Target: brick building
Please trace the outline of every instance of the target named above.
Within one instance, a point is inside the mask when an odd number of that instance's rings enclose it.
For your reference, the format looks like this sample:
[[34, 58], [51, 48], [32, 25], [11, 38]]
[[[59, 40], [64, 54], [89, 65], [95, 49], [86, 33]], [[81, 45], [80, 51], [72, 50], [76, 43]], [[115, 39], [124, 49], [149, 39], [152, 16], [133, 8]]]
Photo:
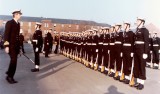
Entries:
[[[53, 29], [52, 35], [54, 36], [54, 32], [80, 32], [93, 28], [99, 28], [105, 26], [109, 26], [108, 24], [104, 24], [98, 23], [92, 21], [76, 20], [60, 19], [47, 18], [37, 17], [23, 17], [23, 15], [20, 21], [21, 27], [21, 28], [23, 31], [24, 37], [25, 35], [25, 40], [27, 40], [31, 38], [35, 30], [36, 21], [37, 22], [43, 23], [42, 24], [42, 26], [43, 36], [45, 32], [51, 28]], [[12, 19], [12, 16], [0, 15], [0, 27], [4, 27], [5, 24], [4, 23], [9, 20]]]

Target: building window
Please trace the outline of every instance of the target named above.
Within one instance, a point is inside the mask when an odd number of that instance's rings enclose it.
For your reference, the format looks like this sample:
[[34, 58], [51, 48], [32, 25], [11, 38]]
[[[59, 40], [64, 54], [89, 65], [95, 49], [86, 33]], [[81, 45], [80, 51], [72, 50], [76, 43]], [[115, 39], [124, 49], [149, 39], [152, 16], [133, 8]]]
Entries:
[[31, 27], [31, 22], [30, 23], [29, 21], [28, 26]]
[[77, 24], [76, 29], [79, 29], [79, 25], [78, 26]]
[[62, 24], [62, 29], [64, 26], [64, 24]]
[[28, 33], [31, 33], [31, 29], [28, 29]]

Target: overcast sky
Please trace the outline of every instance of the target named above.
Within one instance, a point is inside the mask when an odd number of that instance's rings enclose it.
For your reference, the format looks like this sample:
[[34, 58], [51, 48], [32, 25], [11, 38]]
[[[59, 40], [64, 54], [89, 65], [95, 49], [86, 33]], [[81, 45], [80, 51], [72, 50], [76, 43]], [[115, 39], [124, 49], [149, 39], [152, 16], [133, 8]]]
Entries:
[[121, 23], [124, 21], [128, 21], [132, 23], [132, 26], [138, 16], [142, 17], [146, 19], [147, 23], [153, 23], [157, 26], [160, 27], [160, 0], [0, 0], [0, 15], [11, 15], [11, 12], [15, 9], [21, 9], [23, 13], [24, 16], [44, 17], [56, 18], [73, 19], [87, 20], [91, 20], [104, 23], [112, 24], [117, 23]]

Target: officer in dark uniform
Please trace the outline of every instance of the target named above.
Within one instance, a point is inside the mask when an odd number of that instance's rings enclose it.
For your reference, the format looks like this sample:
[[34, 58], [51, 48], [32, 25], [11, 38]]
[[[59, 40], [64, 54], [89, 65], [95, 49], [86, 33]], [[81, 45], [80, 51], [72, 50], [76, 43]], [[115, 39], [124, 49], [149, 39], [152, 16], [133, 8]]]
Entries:
[[48, 33], [47, 34], [48, 38], [49, 36], [49, 53], [53, 52], [52, 51], [53, 43], [53, 38], [51, 32], [52, 32], [52, 28], [50, 28]]
[[99, 69], [101, 69], [102, 61], [103, 47], [103, 43], [104, 39], [103, 30], [101, 28], [99, 31], [98, 44], [98, 63], [97, 63], [99, 67]]
[[[144, 80], [146, 80], [146, 71], [145, 69], [146, 65], [147, 53], [149, 49], [149, 31], [144, 27], [145, 21], [144, 19], [140, 18], [139, 19], [138, 17], [137, 22], [138, 27], [136, 32], [135, 33], [135, 37], [134, 41], [135, 39], [134, 52], [134, 68], [133, 70], [134, 76], [136, 79], [137, 80], [134, 86], [138, 89], [141, 90], [144, 88]], [[132, 81], [134, 81], [133, 78]]]
[[109, 67], [108, 74], [110, 77], [114, 77], [114, 73], [115, 61], [115, 26], [113, 26], [109, 29], [111, 30], [110, 37], [110, 41], [109, 45], [110, 53], [109, 52], [110, 56], [109, 59], [110, 57]]
[[149, 67], [148, 63], [149, 65], [150, 63], [150, 67], [153, 68], [153, 60], [152, 62], [153, 54], [153, 50], [152, 52], [153, 48], [153, 41], [152, 36], [150, 31], [149, 33], [149, 49], [147, 55], [148, 53], [147, 62], [148, 64], [145, 66]]
[[105, 72], [105, 68], [109, 69], [108, 68], [108, 66], [109, 62], [108, 64], [109, 60], [109, 52], [110, 52], [109, 48], [110, 36], [109, 31], [109, 27], [105, 27], [103, 33], [104, 31], [104, 39], [103, 43], [104, 41], [103, 46], [103, 59], [104, 57], [102, 65], [100, 66], [102, 66], [101, 71], [102, 73]]
[[16, 10], [12, 13], [13, 15], [13, 19], [7, 22], [5, 27], [4, 40], [5, 52], [9, 54], [10, 58], [10, 62], [8, 70], [6, 73], [7, 75], [6, 80], [11, 84], [17, 83], [18, 82], [14, 80], [14, 76], [16, 71], [17, 61], [17, 57], [20, 51], [20, 42], [19, 37], [20, 27], [20, 23], [17, 21], [21, 18], [22, 12], [21, 14], [21, 10]]
[[54, 53], [57, 54], [58, 52], [59, 40], [59, 38], [58, 33], [56, 33], [54, 41], [55, 41], [56, 47]]
[[24, 43], [24, 38], [22, 28], [20, 31], [20, 37], [19, 35], [20, 39], [20, 45], [23, 53], [25, 53], [24, 48], [23, 41]]
[[[160, 47], [160, 39], [157, 35], [157, 31], [154, 35], [153, 40], [153, 58], [152, 62], [153, 60], [153, 65], [155, 64], [159, 65], [159, 61]], [[153, 66], [154, 67], [152, 68], [159, 69], [157, 68]]]
[[40, 54], [39, 56], [41, 46], [42, 32], [40, 28], [41, 28], [41, 23], [36, 23], [36, 31], [34, 32], [32, 40], [33, 48], [35, 56], [35, 68], [30, 70], [32, 71], [30, 72], [38, 72], [39, 71], [40, 59]]
[[50, 48], [50, 44], [49, 46], [50, 42], [50, 33], [48, 32], [46, 32], [44, 39], [44, 45], [45, 57], [48, 58], [50, 56], [48, 56]]
[[63, 54], [64, 50], [64, 33], [62, 31], [60, 34], [60, 53]]
[[130, 30], [130, 23], [129, 22], [125, 22], [124, 25], [124, 33], [123, 37], [124, 35], [123, 40], [124, 38], [123, 43], [123, 65], [122, 74], [120, 80], [121, 81], [127, 84], [129, 84], [129, 76], [131, 72], [132, 62], [133, 54], [134, 40], [134, 35], [133, 31]]
[[123, 53], [122, 53], [123, 39], [123, 31], [121, 29], [122, 25], [121, 24], [117, 24], [115, 27], [116, 31], [115, 34], [116, 32], [115, 37], [115, 52], [116, 66], [116, 70], [114, 78], [115, 80], [119, 80], [119, 73], [121, 70], [122, 61], [122, 57]]
[[94, 34], [92, 46], [93, 46], [93, 50], [92, 48], [93, 52], [92, 50], [93, 56], [94, 70], [98, 70], [98, 66], [99, 68], [98, 64], [98, 60], [99, 56], [98, 52], [98, 48], [99, 40], [98, 42], [99, 36], [98, 30], [94, 29]]

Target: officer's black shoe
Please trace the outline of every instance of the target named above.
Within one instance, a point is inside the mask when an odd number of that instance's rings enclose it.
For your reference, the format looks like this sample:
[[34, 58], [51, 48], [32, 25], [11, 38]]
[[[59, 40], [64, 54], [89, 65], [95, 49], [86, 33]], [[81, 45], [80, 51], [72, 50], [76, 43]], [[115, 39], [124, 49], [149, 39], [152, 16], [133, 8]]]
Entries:
[[153, 69], [158, 69], [158, 66], [154, 66]]
[[108, 71], [104, 71], [104, 74], [107, 75], [108, 75]]
[[12, 78], [12, 79], [14, 83], [18, 83], [18, 81], [16, 81], [16, 80]]
[[113, 77], [115, 81], [116, 80], [120, 80], [120, 77], [118, 75], [117, 77]]
[[139, 90], [141, 90], [145, 87], [143, 86], [145, 85], [139, 84], [137, 88]]
[[129, 84], [129, 80], [128, 79], [124, 79], [123, 81], [125, 84]]
[[12, 84], [19, 83], [16, 81], [12, 78], [8, 76], [7, 75], [6, 79], [8, 83]]
[[30, 72], [39, 72], [39, 69], [35, 68], [30, 70], [32, 71]]
[[114, 77], [114, 73], [110, 73], [109, 76], [110, 77]]
[[135, 83], [134, 86], [135, 87], [137, 88], [139, 85], [139, 83]]

